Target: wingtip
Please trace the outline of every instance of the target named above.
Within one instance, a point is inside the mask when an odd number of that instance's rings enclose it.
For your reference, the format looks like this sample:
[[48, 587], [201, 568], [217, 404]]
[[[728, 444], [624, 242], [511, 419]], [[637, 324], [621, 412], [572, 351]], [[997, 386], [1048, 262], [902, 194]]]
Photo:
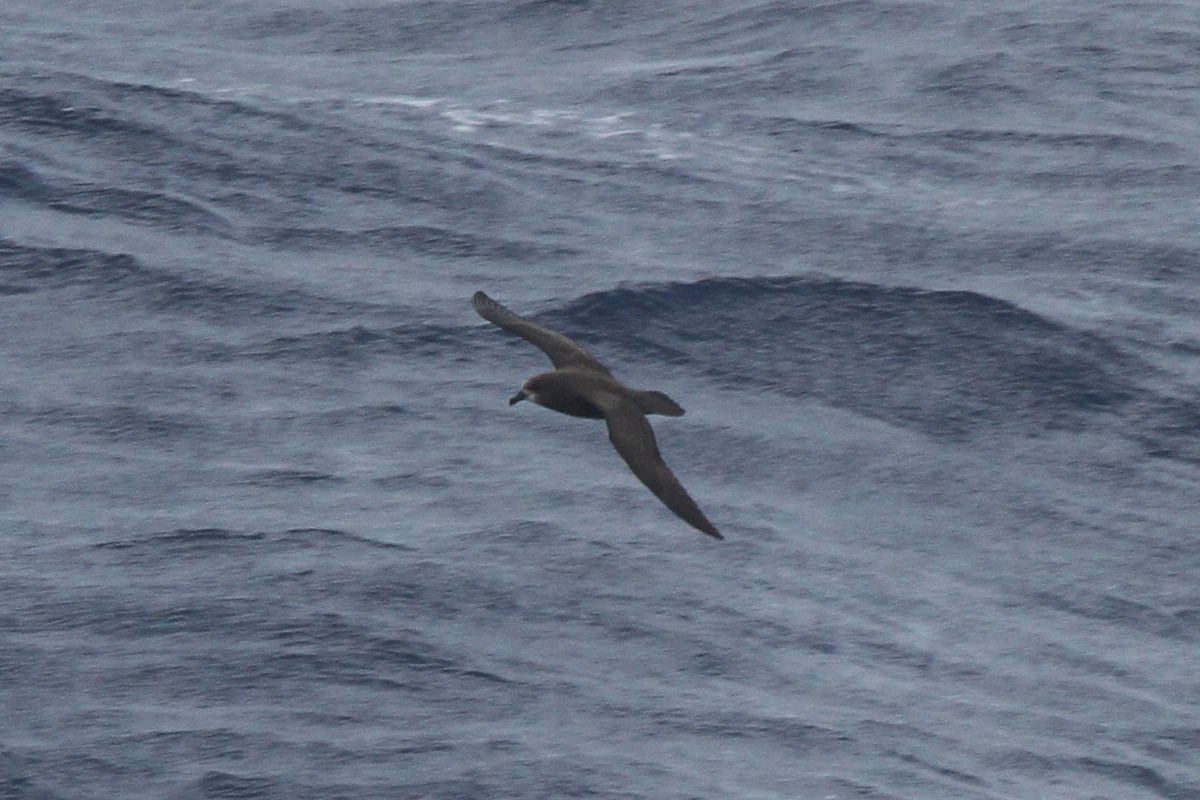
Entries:
[[475, 292], [472, 298], [472, 304], [474, 309], [482, 316], [487, 317], [487, 312], [494, 312], [503, 307], [484, 292], [481, 290]]
[[717, 540], [724, 540], [725, 538], [721, 532], [705, 517], [701, 512], [698, 519], [684, 518], [685, 521], [695, 529]]

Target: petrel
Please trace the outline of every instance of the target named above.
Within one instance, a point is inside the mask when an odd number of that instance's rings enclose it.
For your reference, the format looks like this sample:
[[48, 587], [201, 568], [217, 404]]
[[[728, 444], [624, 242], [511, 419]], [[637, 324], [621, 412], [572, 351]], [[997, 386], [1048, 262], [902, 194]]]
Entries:
[[661, 457], [652, 428], [645, 415], [682, 416], [685, 410], [662, 392], [631, 389], [615, 378], [607, 367], [574, 341], [518, 315], [479, 290], [472, 298], [473, 307], [486, 320], [534, 344], [548, 356], [555, 370], [530, 377], [509, 401], [510, 406], [527, 399], [550, 409], [573, 416], [606, 420], [611, 443], [633, 472], [672, 512], [700, 531], [718, 539], [724, 537], [703, 513]]

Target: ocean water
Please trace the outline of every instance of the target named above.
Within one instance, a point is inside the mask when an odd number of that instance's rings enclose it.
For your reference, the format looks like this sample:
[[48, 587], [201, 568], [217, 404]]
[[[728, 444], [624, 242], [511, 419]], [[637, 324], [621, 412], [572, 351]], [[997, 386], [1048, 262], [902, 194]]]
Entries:
[[[100, 798], [1112, 798], [1200, 798], [1200, 20], [1193, 3], [850, 0], [839, 2], [417, 1], [45, 2], [0, 6], [0, 799]], [[666, 511], [622, 465], [599, 423], [505, 402], [526, 377], [549, 367], [539, 351], [478, 319], [468, 301], [476, 289], [579, 340], [632, 385], [667, 391], [688, 415], [653, 419], [665, 458], [728, 539], [705, 538]]]

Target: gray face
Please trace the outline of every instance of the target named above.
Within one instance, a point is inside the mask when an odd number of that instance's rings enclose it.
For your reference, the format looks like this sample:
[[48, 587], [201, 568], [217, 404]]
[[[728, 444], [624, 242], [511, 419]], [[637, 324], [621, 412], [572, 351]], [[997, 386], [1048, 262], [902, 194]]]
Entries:
[[529, 400], [538, 403], [538, 393], [536, 389], [537, 376], [526, 381], [520, 390], [510, 398], [509, 405], [511, 406], [524, 400]]

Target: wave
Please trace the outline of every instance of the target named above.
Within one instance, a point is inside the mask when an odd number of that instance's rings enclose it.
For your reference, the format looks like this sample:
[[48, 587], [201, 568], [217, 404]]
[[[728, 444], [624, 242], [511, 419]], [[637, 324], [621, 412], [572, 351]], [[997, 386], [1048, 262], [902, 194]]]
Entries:
[[805, 277], [704, 280], [698, 283], [626, 288], [589, 295], [540, 319], [578, 338], [658, 360], [699, 365], [712, 379], [739, 388], [772, 391], [797, 399], [810, 399], [941, 438], [964, 438], [1001, 430], [1034, 432], [1080, 429], [1106, 415], [1120, 415], [1147, 394], [1138, 382], [1151, 368], [1099, 336], [1053, 321], [1009, 302], [968, 291], [933, 291], [811, 276]]
[[544, 260], [580, 255], [579, 249], [469, 232], [462, 229], [428, 225], [399, 225], [351, 231], [320, 227], [274, 227], [257, 229], [250, 234], [250, 238], [283, 249], [293, 249], [309, 252], [315, 249], [339, 249], [353, 248], [398, 257], [412, 253], [437, 257], [466, 258], [512, 261]]
[[166, 557], [173, 561], [188, 557], [207, 559], [217, 552], [222, 552], [242, 558], [247, 550], [262, 552], [288, 552], [296, 550], [344, 548], [348, 546], [385, 549], [408, 550], [409, 546], [373, 539], [338, 529], [314, 528], [290, 528], [282, 531], [240, 530], [213, 527], [209, 528], [181, 528], [101, 541], [90, 546], [97, 550], [120, 552], [119, 558], [127, 561], [145, 559], [153, 561]]
[[187, 314], [227, 323], [259, 316], [308, 313], [321, 316], [339, 313], [367, 313], [378, 309], [368, 304], [334, 300], [290, 288], [273, 288], [268, 281], [239, 281], [227, 276], [186, 276], [149, 264], [131, 255], [90, 249], [31, 246], [0, 238], [0, 295], [28, 294], [71, 289], [93, 299], [125, 300], [136, 306], [162, 312]]
[[270, 361], [275, 360], [305, 362], [319, 360], [341, 364], [355, 363], [369, 356], [401, 355], [407, 357], [424, 357], [437, 361], [444, 361], [449, 354], [462, 346], [462, 328], [427, 323], [387, 327], [373, 327], [361, 325], [318, 330], [296, 335], [280, 336], [246, 348], [239, 354], [247, 358]]

